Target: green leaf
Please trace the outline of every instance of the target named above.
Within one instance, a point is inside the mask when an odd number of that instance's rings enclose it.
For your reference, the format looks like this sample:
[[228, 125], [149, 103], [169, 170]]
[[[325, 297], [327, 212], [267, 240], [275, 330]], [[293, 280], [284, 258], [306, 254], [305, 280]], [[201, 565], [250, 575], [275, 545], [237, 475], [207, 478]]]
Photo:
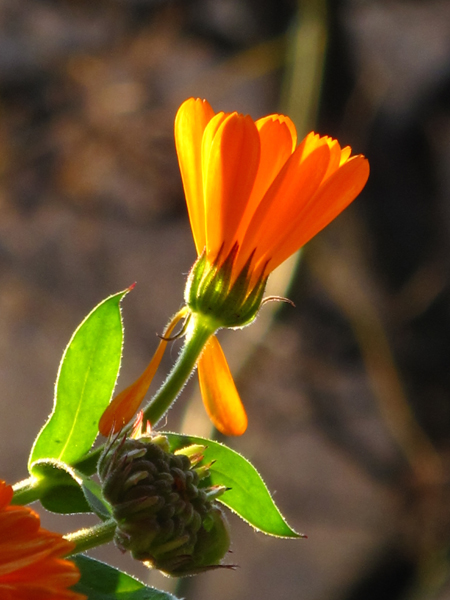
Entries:
[[173, 595], [145, 585], [136, 579], [106, 564], [83, 555], [77, 555], [71, 559], [77, 564], [81, 574], [81, 579], [72, 589], [87, 596], [88, 600], [178, 600]]
[[82, 480], [77, 472], [73, 469], [60, 461], [51, 459], [38, 461], [33, 464], [33, 474], [42, 481], [39, 499], [43, 507], [52, 512], [63, 514], [94, 512], [86, 500], [81, 487]]
[[206, 480], [208, 485], [223, 485], [230, 489], [217, 499], [227, 506], [256, 529], [266, 534], [281, 537], [293, 538], [304, 537], [292, 529], [286, 522], [273, 500], [263, 480], [251, 463], [240, 454], [224, 445], [214, 441], [202, 438], [169, 433], [163, 433], [168, 437], [172, 452], [191, 444], [200, 444], [205, 446], [203, 464], [207, 464], [214, 461], [210, 468], [210, 477]]
[[56, 459], [68, 464], [72, 464], [85, 455], [91, 447], [98, 433], [98, 421], [110, 401], [115, 385], [120, 365], [123, 337], [123, 330], [119, 303], [129, 290], [127, 289], [104, 300], [87, 316], [74, 333], [62, 357], [55, 388], [55, 400], [52, 414], [38, 435], [31, 452], [29, 460], [29, 471], [34, 474], [32, 464], [39, 459]]

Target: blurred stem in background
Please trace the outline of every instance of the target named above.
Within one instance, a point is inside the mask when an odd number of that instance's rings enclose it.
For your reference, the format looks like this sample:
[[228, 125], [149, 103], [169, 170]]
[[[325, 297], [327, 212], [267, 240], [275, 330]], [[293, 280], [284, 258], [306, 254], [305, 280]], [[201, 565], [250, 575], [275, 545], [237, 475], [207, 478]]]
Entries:
[[319, 106], [320, 96], [324, 72], [325, 58], [327, 43], [327, 5], [326, 0], [299, 0], [297, 15], [288, 34], [288, 45], [286, 55], [286, 69], [281, 92], [281, 112], [288, 115], [293, 121], [296, 126], [300, 141], [307, 133], [315, 128]]
[[[401, 539], [396, 541], [400, 558], [410, 560], [414, 567], [410, 581], [396, 591], [394, 585], [388, 598], [406, 598], [413, 600], [435, 597], [449, 579], [450, 565], [450, 545], [444, 531], [446, 524], [446, 476], [441, 455], [415, 415], [391, 343], [383, 314], [382, 300], [376, 292], [376, 285], [367, 255], [367, 234], [361, 221], [355, 211], [348, 211], [332, 231], [312, 241], [305, 253], [305, 260], [309, 269], [345, 316], [353, 332], [364, 364], [366, 376], [379, 412], [390, 435], [406, 461], [402, 482], [398, 488], [400, 499], [405, 505], [401, 513]], [[325, 1], [300, 1], [299, 24], [291, 41], [293, 62], [285, 82], [283, 110], [294, 120], [300, 135], [315, 125], [327, 38], [325, 29], [326, 11]], [[368, 572], [366, 581], [361, 575], [361, 596], [350, 594], [349, 598], [364, 597], [375, 580], [381, 587], [388, 572], [382, 555], [380, 561]], [[351, 94], [344, 116], [347, 122], [358, 116], [358, 108], [355, 104], [355, 94]], [[301, 78], [308, 78], [310, 90], [316, 90], [317, 96], [310, 103]], [[380, 91], [379, 86], [371, 86], [378, 95], [373, 99], [375, 113], [378, 106]], [[322, 42], [322, 56], [312, 51], [314, 47], [319, 48]], [[370, 77], [370, 73], [363, 73], [361, 77]], [[401, 581], [401, 574], [396, 573], [396, 577]]]

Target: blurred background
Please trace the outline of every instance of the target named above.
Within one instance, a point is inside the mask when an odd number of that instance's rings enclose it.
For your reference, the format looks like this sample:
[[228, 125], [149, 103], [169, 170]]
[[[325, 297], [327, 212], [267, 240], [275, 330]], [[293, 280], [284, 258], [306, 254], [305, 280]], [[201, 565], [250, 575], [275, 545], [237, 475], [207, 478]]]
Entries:
[[[0, 426], [0, 476], [11, 483], [25, 477], [29, 447], [51, 408], [58, 361], [75, 327], [99, 300], [138, 281], [124, 302], [125, 351], [119, 387], [126, 387], [144, 368], [170, 315], [180, 307], [185, 277], [195, 257], [173, 142], [173, 120], [178, 106], [189, 96], [206, 97], [217, 110], [238, 110], [257, 118], [275, 111], [290, 114], [302, 136], [311, 129], [334, 136], [371, 160], [371, 177], [365, 190], [349, 209], [307, 246], [297, 266], [292, 262], [272, 278], [273, 293], [289, 295], [297, 307], [284, 306], [275, 314], [268, 306], [253, 327], [222, 337], [250, 418], [247, 434], [227, 442], [255, 463], [292, 527], [309, 535], [307, 540], [282, 540], [266, 537], [232, 516], [234, 572], [220, 569], [177, 584], [152, 572], [110, 546], [94, 554], [189, 600], [293, 600], [450, 599], [450, 512], [449, 508], [450, 394], [449, 234], [450, 222], [450, 2], [446, 0], [95, 0], [0, 0], [0, 384], [2, 391]], [[171, 414], [168, 427], [200, 435], [211, 435], [193, 380]], [[73, 530], [87, 520], [43, 514], [43, 525], [63, 531]], [[164, 359], [161, 372], [167, 372], [178, 350], [176, 344]]]

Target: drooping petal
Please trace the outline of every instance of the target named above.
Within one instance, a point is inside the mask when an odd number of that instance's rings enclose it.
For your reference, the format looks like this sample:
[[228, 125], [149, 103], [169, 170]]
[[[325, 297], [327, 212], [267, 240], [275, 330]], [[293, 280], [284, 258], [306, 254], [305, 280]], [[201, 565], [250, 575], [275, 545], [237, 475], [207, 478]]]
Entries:
[[191, 98], [185, 101], [178, 110], [175, 121], [175, 138], [176, 148], [186, 199], [190, 221], [197, 252], [199, 254], [203, 251], [206, 242], [205, 235], [205, 217], [201, 155], [202, 139], [205, 128], [214, 115], [214, 111], [206, 100], [195, 99]]
[[162, 358], [171, 334], [178, 323], [187, 314], [187, 309], [185, 308], [177, 313], [169, 324], [164, 333], [164, 337], [160, 341], [158, 347], [148, 365], [139, 378], [116, 396], [115, 396], [102, 415], [99, 422], [99, 432], [105, 437], [120, 430], [123, 426], [130, 422], [147, 393]]
[[[206, 228], [206, 245], [207, 257], [212, 263], [222, 247], [223, 256], [227, 256], [235, 241], [235, 235], [249, 199], [258, 168], [260, 153], [260, 146], [259, 135], [253, 120], [248, 116], [243, 116], [233, 112], [224, 119], [214, 133], [213, 139], [203, 160]], [[208, 136], [208, 126], [205, 132], [205, 140]], [[212, 120], [210, 126], [215, 127], [216, 123]]]
[[360, 154], [353, 157], [344, 164], [323, 183], [308, 204], [299, 214], [284, 238], [273, 252], [270, 264], [270, 270], [274, 269], [317, 234], [342, 212], [357, 196], [365, 186], [369, 175], [369, 164], [366, 158]]
[[247, 416], [239, 396], [225, 357], [217, 338], [213, 336], [204, 350], [198, 362], [198, 373], [202, 398], [208, 415], [216, 428], [225, 435], [242, 435], [247, 427]]

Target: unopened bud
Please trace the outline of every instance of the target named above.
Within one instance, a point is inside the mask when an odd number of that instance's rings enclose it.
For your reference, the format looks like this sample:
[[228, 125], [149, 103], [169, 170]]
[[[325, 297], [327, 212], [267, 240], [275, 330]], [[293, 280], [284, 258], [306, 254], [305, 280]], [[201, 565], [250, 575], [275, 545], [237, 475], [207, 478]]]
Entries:
[[135, 558], [171, 576], [183, 576], [218, 567], [229, 548], [230, 540], [228, 525], [225, 516], [214, 499], [227, 489], [219, 485], [209, 488], [200, 486], [201, 480], [209, 474], [206, 468], [197, 466], [202, 448], [198, 446], [181, 450], [175, 454], [168, 451], [169, 443], [165, 436], [159, 435], [153, 438], [147, 434], [138, 439], [126, 438], [117, 438], [108, 444], [99, 461], [98, 470], [105, 498], [111, 505], [117, 525], [114, 541], [121, 551], [130, 551]]

